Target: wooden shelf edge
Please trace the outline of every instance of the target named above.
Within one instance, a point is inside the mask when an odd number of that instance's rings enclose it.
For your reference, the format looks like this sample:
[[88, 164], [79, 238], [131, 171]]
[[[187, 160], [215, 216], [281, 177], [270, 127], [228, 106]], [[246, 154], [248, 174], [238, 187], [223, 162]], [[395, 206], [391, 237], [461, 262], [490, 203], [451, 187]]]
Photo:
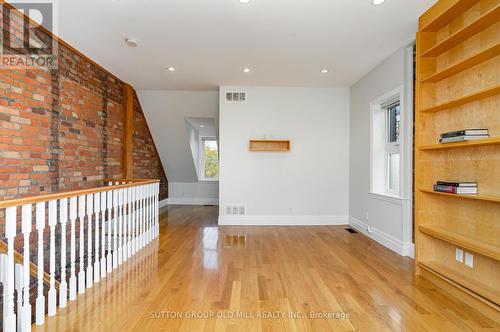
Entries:
[[431, 12], [439, 11], [441, 13], [427, 22], [423, 22], [426, 17], [422, 16], [419, 21], [420, 29], [418, 30], [425, 32], [434, 32], [439, 30], [443, 27], [451, 22], [457, 16], [468, 10], [470, 8], [475, 4], [479, 2], [479, 0], [456, 0], [450, 4], [451, 1], [442, 2], [438, 2], [428, 11]]
[[[290, 152], [290, 140], [255, 140], [251, 139], [249, 142], [249, 151], [252, 152]], [[272, 146], [267, 146], [270, 144]], [[264, 146], [261, 145], [264, 144]]]
[[442, 240], [464, 248], [487, 257], [500, 261], [500, 248], [492, 245], [480, 242], [480, 241], [471, 239], [463, 235], [447, 231], [441, 227], [437, 226], [429, 225], [419, 225], [418, 230], [423, 233], [428, 235]]
[[445, 52], [458, 45], [467, 39], [496, 23], [500, 17], [500, 5], [498, 5], [482, 15], [470, 24], [458, 31], [451, 35], [447, 38], [426, 51], [420, 56], [424, 57], [434, 57], [439, 55]]
[[454, 75], [460, 72], [475, 66], [481, 63], [500, 55], [500, 42], [490, 47], [475, 54], [470, 57], [450, 66], [443, 70], [422, 79], [422, 83], [435, 83], [445, 79]]
[[421, 109], [421, 112], [436, 112], [456, 107], [460, 106], [479, 100], [490, 97], [495, 95], [500, 94], [500, 85], [496, 85], [496, 86], [483, 89], [455, 99], [451, 100], [447, 102], [423, 109]]
[[465, 199], [478, 200], [491, 202], [500, 203], [500, 197], [481, 195], [463, 195], [453, 194], [438, 192], [432, 190], [424, 189], [419, 189], [419, 191], [426, 193], [445, 196], [458, 198]]
[[455, 148], [479, 146], [496, 145], [500, 144], [500, 138], [487, 138], [489, 139], [468, 140], [470, 141], [458, 142], [440, 144], [426, 145], [418, 147], [418, 150], [424, 151], [427, 150], [438, 150]]
[[494, 301], [478, 293], [473, 285], [471, 290], [471, 284], [473, 284], [460, 276], [455, 280], [450, 277], [446, 275], [446, 269], [441, 269], [438, 264], [418, 262], [417, 265], [421, 268], [427, 271], [463, 291], [491, 307], [499, 311], [500, 311], [500, 305]]

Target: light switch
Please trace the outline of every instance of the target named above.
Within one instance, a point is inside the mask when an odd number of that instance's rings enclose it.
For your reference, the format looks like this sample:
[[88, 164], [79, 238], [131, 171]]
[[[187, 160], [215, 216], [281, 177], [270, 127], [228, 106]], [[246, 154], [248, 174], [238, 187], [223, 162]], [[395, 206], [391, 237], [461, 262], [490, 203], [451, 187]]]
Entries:
[[456, 261], [462, 263], [463, 263], [463, 250], [458, 248], [456, 248]]
[[469, 253], [466, 252], [465, 255], [465, 265], [471, 268], [473, 268], [473, 255]]

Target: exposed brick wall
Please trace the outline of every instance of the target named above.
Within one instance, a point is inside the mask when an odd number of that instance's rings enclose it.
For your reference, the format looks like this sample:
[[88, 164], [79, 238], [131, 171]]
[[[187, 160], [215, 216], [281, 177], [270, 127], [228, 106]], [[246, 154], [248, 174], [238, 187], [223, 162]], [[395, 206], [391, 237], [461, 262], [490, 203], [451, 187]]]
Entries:
[[[123, 82], [106, 72], [67, 46], [59, 44], [59, 66], [57, 70], [48, 71], [36, 70], [0, 70], [0, 200], [63, 191], [88, 188], [102, 185], [105, 178], [122, 178], [123, 130], [124, 117], [123, 106]], [[167, 197], [167, 181], [137, 98], [135, 104], [135, 118], [138, 122], [134, 127], [134, 176], [144, 178], [162, 178], [162, 199]], [[13, 20], [10, 25], [21, 24], [21, 21]]]

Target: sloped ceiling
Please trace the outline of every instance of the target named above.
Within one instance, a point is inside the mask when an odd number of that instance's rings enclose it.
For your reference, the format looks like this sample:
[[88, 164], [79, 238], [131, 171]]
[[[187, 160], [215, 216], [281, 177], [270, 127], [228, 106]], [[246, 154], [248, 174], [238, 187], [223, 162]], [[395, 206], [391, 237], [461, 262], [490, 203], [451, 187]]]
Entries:
[[[217, 127], [218, 121], [218, 91], [137, 91], [139, 98], [160, 155], [161, 159], [166, 171], [169, 182], [198, 182], [198, 179], [188, 139], [188, 135], [185, 123], [185, 118], [212, 118]], [[218, 127], [214, 128], [218, 133]]]

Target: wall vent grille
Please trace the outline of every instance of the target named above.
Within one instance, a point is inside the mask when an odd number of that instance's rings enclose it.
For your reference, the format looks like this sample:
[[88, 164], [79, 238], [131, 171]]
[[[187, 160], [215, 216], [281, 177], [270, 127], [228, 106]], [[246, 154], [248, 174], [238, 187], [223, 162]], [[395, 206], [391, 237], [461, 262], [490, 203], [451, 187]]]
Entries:
[[247, 102], [247, 96], [246, 92], [226, 92], [226, 102], [235, 103], [242, 103]]
[[226, 205], [225, 208], [225, 214], [233, 216], [244, 215], [246, 214], [246, 206], [242, 205]]

